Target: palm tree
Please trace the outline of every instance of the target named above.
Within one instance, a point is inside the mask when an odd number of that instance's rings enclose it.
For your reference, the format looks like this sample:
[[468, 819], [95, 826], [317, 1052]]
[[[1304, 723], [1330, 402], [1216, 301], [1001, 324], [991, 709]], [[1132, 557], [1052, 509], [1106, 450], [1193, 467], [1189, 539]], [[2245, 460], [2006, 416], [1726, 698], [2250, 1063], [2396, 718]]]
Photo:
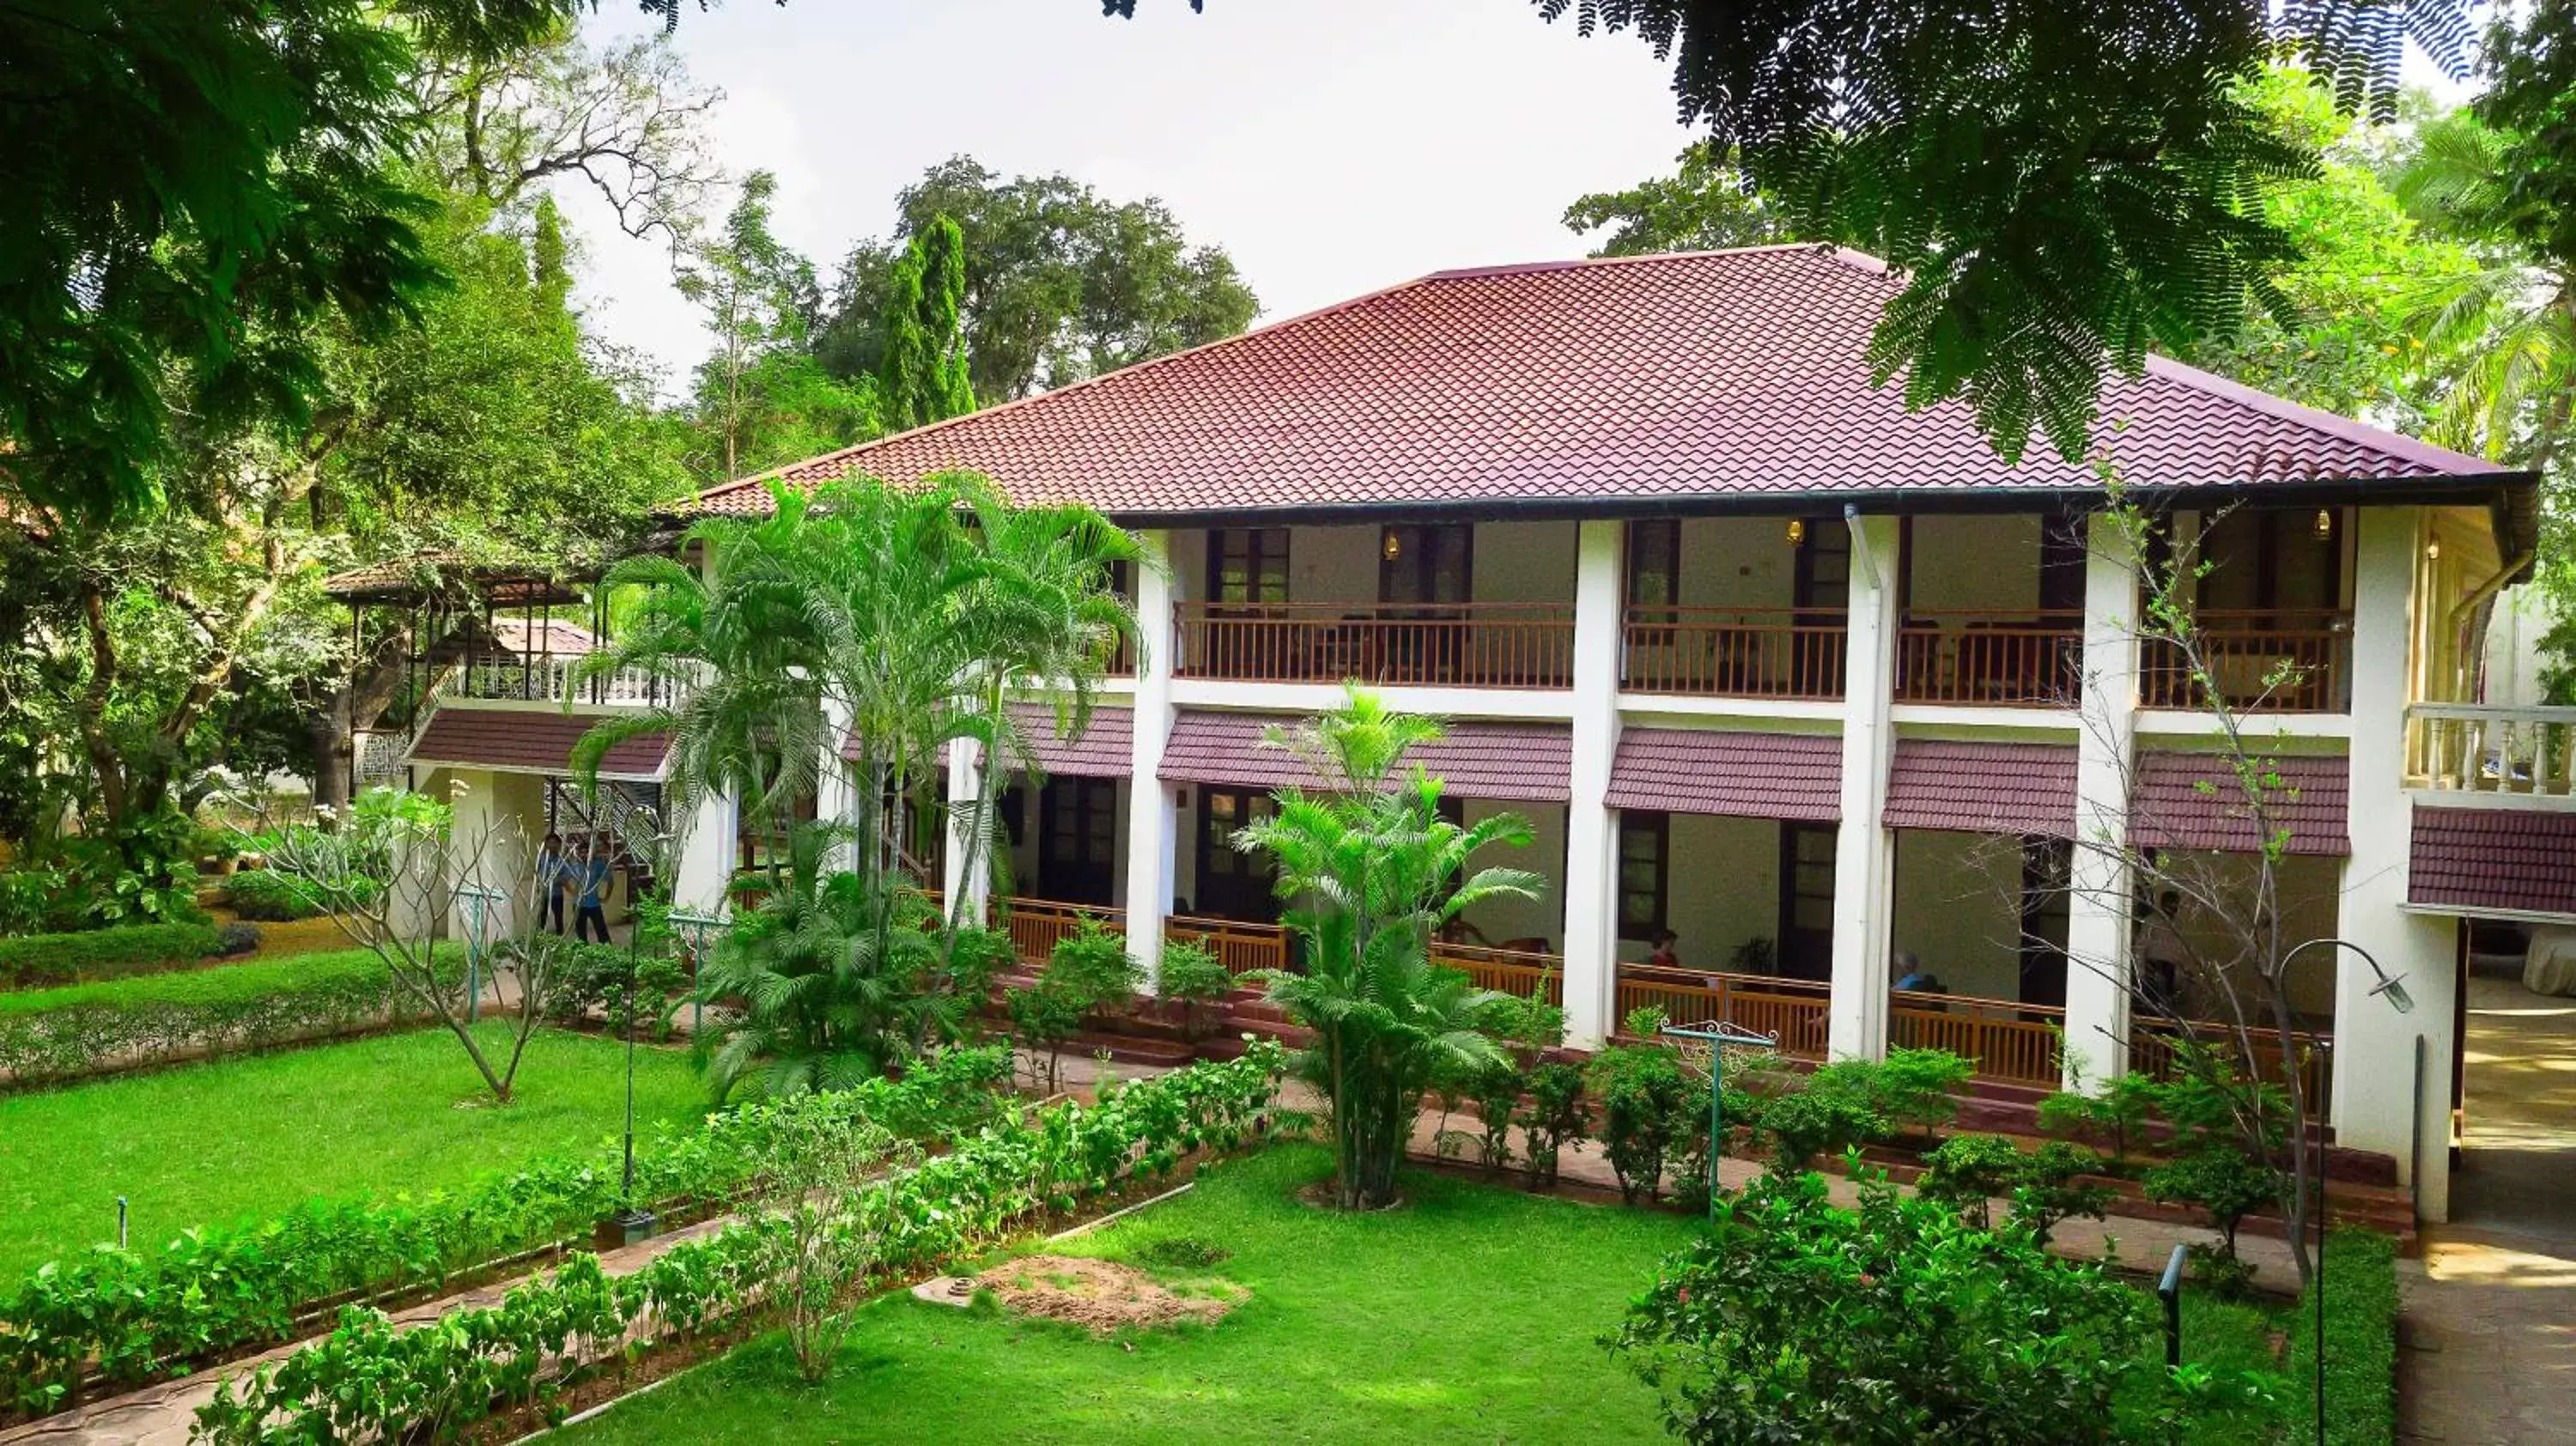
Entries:
[[2430, 354], [2459, 368], [2459, 376], [2437, 421], [2440, 440], [2547, 473], [2566, 444], [2576, 411], [2576, 258], [2553, 257], [2529, 238], [2551, 231], [2540, 211], [2547, 203], [2516, 187], [2506, 162], [2512, 139], [2464, 111], [2423, 124], [2414, 151], [2393, 179], [2395, 194], [2426, 227], [2466, 245], [2482, 264], [2464, 274], [2439, 279], [2422, 290], [2411, 324], [2422, 330]]
[[[1055, 727], [1061, 736], [1078, 736], [1089, 724], [1098, 686], [1123, 645], [1137, 641], [1136, 618], [1115, 587], [1116, 569], [1147, 564], [1136, 539], [1085, 507], [1005, 507], [989, 488], [972, 489], [981, 571], [970, 593], [968, 609], [981, 676], [958, 728], [978, 742], [985, 762], [973, 797], [951, 804], [960, 812], [967, 849], [960, 877], [972, 880], [1000, 851], [992, 845], [1000, 780], [1011, 770], [1042, 778], [1042, 768], [1005, 701], [1023, 685], [1047, 688], [1055, 704]], [[969, 889], [960, 889], [949, 910], [950, 932], [968, 923]]]
[[1281, 897], [1298, 902], [1286, 922], [1306, 942], [1306, 972], [1259, 971], [1270, 1000], [1315, 1035], [1294, 1067], [1330, 1104], [1335, 1145], [1337, 1198], [1344, 1208], [1378, 1208], [1395, 1200], [1395, 1173], [1431, 1079], [1444, 1065], [1479, 1067], [1501, 1058], [1495, 1043], [1477, 1025], [1487, 1010], [1509, 997], [1475, 988], [1461, 972], [1432, 964], [1428, 949], [1435, 932], [1478, 901], [1502, 897], [1535, 898], [1542, 881], [1526, 871], [1491, 867], [1465, 874], [1470, 859], [1489, 844], [1527, 845], [1532, 831], [1520, 816], [1502, 813], [1465, 827], [1440, 817], [1441, 784], [1418, 767], [1403, 769], [1406, 752], [1441, 735], [1436, 722], [1389, 712], [1376, 697], [1353, 686], [1344, 705], [1293, 730], [1272, 729], [1264, 744], [1296, 752], [1321, 786], [1282, 792], [1274, 816], [1239, 831], [1235, 844], [1273, 856]]

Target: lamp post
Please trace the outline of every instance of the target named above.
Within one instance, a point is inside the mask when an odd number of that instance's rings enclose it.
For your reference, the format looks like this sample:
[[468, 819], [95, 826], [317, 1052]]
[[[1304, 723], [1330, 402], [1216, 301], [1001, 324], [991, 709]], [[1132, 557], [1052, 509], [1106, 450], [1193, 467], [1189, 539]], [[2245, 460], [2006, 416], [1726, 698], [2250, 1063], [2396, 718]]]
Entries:
[[[2330, 1215], [2327, 1205], [2328, 1177], [2323, 1154], [2324, 1144], [2321, 1136], [2317, 1142], [2317, 1251], [2310, 1283], [2316, 1299], [2313, 1325], [2314, 1373], [2314, 1438], [2318, 1446], [2327, 1446], [2325, 1348], [2326, 1344], [2325, 1264]], [[2411, 1013], [2415, 1001], [2402, 984], [2403, 975], [2391, 976], [2365, 948], [2338, 937], [2318, 937], [2297, 944], [2281, 956], [2278, 969], [2285, 980], [2290, 962], [2311, 948], [2336, 947], [2351, 950], [2368, 964], [2376, 979], [2368, 994], [2385, 1000], [2398, 1015]], [[2293, 1158], [2304, 1162], [2308, 1154], [2303, 1148]], [[2293, 1127], [2305, 1131], [2308, 1123], [2296, 1120]]]
[[1711, 1092], [1708, 1176], [1711, 1218], [1715, 1214], [1719, 1188], [1719, 1163], [1722, 1150], [1722, 1100], [1723, 1086], [1722, 1049], [1728, 1045], [1776, 1048], [1777, 1036], [1760, 1034], [1724, 1021], [1712, 1020], [1686, 1025], [1665, 1024], [1660, 1032], [1666, 1035], [1705, 1041], [1711, 1048]]

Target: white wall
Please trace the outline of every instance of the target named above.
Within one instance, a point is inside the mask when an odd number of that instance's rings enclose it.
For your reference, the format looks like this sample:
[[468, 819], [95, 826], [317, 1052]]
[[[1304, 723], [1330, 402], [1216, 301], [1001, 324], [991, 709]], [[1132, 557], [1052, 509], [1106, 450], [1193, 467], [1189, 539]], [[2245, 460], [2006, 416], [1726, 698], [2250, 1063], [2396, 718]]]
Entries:
[[1484, 602], [1572, 604], [1579, 524], [1569, 521], [1479, 523], [1473, 532], [1473, 599]]
[[1786, 518], [1688, 518], [1681, 522], [1679, 556], [1681, 574], [1680, 601], [1685, 606], [1777, 608], [1793, 606], [1796, 550], [1786, 543]]
[[[1778, 921], [1780, 826], [1773, 820], [1674, 813], [1669, 819], [1666, 923], [1678, 936], [1675, 952], [1686, 967], [1714, 972], [1731, 971], [1733, 951], [1750, 939], [1767, 938], [1777, 945]], [[1652, 950], [1647, 941], [1622, 940], [1619, 953], [1623, 963], [1641, 963]]]
[[1488, 867], [1518, 868], [1539, 874], [1544, 881], [1537, 900], [1493, 899], [1469, 908], [1464, 917], [1494, 946], [1514, 938], [1545, 938], [1551, 951], [1561, 948], [1564, 932], [1565, 808], [1561, 805], [1508, 803], [1467, 798], [1463, 803], [1464, 820], [1471, 826], [1497, 814], [1518, 813], [1531, 825], [1532, 840], [1527, 847], [1493, 847], [1472, 857], [1466, 872]]
[[1379, 530], [1372, 526], [1293, 529], [1289, 544], [1290, 599], [1303, 603], [1345, 603], [1372, 606], [1379, 597]]
[[2538, 642], [2556, 621], [2541, 589], [2536, 584], [2523, 584], [2505, 590], [2495, 601], [2486, 633], [2484, 658], [2485, 684], [2483, 702], [2507, 706], [2532, 706], [2543, 702], [2539, 673], [2543, 661]]
[[2008, 1000], [2019, 998], [2022, 862], [2016, 838], [1967, 832], [1905, 829], [1897, 831], [1893, 948], [1912, 954], [1953, 993]]
[[1909, 610], [1916, 612], [1969, 611], [2019, 611], [2037, 608], [2040, 596], [2042, 518], [2036, 515], [1925, 515], [1912, 518], [1908, 559], [1910, 581]]

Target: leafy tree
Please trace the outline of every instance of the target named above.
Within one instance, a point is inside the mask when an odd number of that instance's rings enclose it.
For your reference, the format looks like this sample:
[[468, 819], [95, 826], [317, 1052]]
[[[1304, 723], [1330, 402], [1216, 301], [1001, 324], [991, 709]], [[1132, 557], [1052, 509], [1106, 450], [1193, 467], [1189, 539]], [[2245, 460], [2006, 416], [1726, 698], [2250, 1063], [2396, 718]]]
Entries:
[[0, 149], [0, 179], [10, 197], [0, 242], [0, 444], [9, 488], [36, 505], [93, 522], [155, 496], [157, 468], [171, 455], [174, 416], [211, 431], [305, 421], [320, 377], [315, 328], [333, 317], [372, 332], [406, 319], [441, 278], [415, 227], [433, 208], [386, 167], [411, 133], [402, 91], [415, 51], [498, 56], [554, 29], [570, 11], [564, 0], [481, 0], [475, 4], [290, 0], [250, 6], [169, 0], [66, 0], [0, 12], [0, 53], [9, 56], [8, 144]]
[[1431, 964], [1428, 948], [1434, 933], [1480, 899], [1535, 896], [1540, 880], [1527, 872], [1493, 867], [1464, 873], [1474, 855], [1494, 844], [1527, 845], [1530, 827], [1518, 815], [1496, 814], [1465, 828], [1440, 816], [1441, 784], [1403, 761], [1412, 749], [1441, 736], [1433, 721], [1389, 712], [1375, 696], [1354, 686], [1341, 706], [1292, 730], [1272, 728], [1264, 745], [1292, 751], [1320, 786], [1283, 791], [1274, 815], [1237, 832], [1237, 847], [1273, 856], [1280, 896], [1296, 902], [1286, 921], [1306, 944], [1305, 971], [1257, 970], [1271, 1001], [1314, 1034], [1314, 1043], [1299, 1055], [1296, 1070], [1329, 1104], [1335, 1152], [1337, 1199], [1343, 1208], [1369, 1209], [1394, 1203], [1396, 1171], [1427, 1090], [1442, 1066], [1474, 1066], [1501, 1060], [1501, 1053], [1477, 1023], [1500, 995], [1475, 989], [1463, 973]]
[[[693, 248], [677, 273], [679, 291], [703, 310], [714, 348], [698, 369], [694, 410], [710, 451], [697, 468], [707, 481], [730, 480], [772, 464], [845, 445], [880, 431], [877, 400], [870, 390], [839, 384], [821, 373], [805, 349], [821, 301], [812, 265], [775, 236], [769, 223], [776, 182], [772, 172], [753, 171], [718, 234]], [[833, 434], [826, 445], [814, 446], [816, 425]], [[782, 405], [792, 396], [802, 404], [793, 411]]]
[[1592, 254], [1607, 257], [1728, 248], [1793, 240], [1774, 202], [1759, 194], [1729, 153], [1708, 140], [1691, 144], [1677, 158], [1678, 170], [1672, 177], [1647, 179], [1623, 191], [1590, 193], [1574, 200], [1562, 217], [1567, 228], [1587, 235], [1607, 227], [1613, 228]]
[[[2339, 104], [2385, 114], [2395, 101], [2399, 57], [2410, 36], [2453, 73], [2466, 73], [2469, 0], [2302, 0], [2281, 6], [2129, 4], [1995, 6], [1982, 0], [1803, 0], [1759, 6], [1716, 0], [1534, 0], [1544, 19], [1572, 17], [1582, 33], [1633, 31], [1672, 63], [1682, 121], [1709, 124], [1712, 145], [1732, 152], [1759, 193], [1776, 199], [1792, 234], [1857, 243], [1887, 258], [1904, 282], [1874, 335], [1869, 358], [1882, 384], [1902, 374], [1910, 406], [1962, 398], [2005, 457], [2018, 459], [2035, 429], [2067, 458], [2086, 451], [2106, 376], [2141, 372], [2148, 349], [2177, 350], [2236, 325], [2248, 297], [2288, 322], [2277, 273], [2296, 259], [2292, 238], [2247, 203], [2266, 181], [2313, 170], [2314, 157], [2275, 135], [2239, 89], [2283, 50], [2333, 81]], [[1133, 16], [1136, 0], [1104, 0], [1105, 13]]]
[[1116, 204], [1064, 175], [1005, 179], [967, 156], [958, 156], [931, 168], [896, 198], [900, 219], [892, 240], [858, 242], [842, 262], [829, 320], [819, 333], [816, 352], [832, 375], [850, 381], [880, 373], [903, 307], [890, 308], [904, 260], [948, 218], [959, 228], [964, 247], [960, 308], [972, 395], [987, 403], [1010, 400], [1162, 354], [1241, 333], [1259, 306], [1222, 248], [1189, 246], [1175, 217], [1157, 200]]
[[877, 388], [882, 420], [888, 431], [902, 431], [973, 411], [975, 404], [960, 327], [964, 274], [964, 241], [956, 222], [943, 214], [911, 241], [890, 274], [881, 334], [883, 344], [877, 372]]

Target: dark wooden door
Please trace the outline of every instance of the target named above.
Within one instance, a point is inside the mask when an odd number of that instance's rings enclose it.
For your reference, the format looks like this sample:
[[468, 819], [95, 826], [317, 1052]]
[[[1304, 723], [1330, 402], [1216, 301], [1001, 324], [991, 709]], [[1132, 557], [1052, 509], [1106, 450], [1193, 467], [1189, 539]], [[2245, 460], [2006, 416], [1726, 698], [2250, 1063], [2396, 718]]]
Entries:
[[2063, 838], [2032, 837], [2022, 840], [2023, 875], [2020, 914], [2019, 1002], [2050, 1006], [2064, 1006], [2067, 987], [2071, 873], [2071, 843]]
[[1234, 834], [1242, 827], [1272, 815], [1273, 801], [1268, 794], [1254, 791], [1202, 787], [1198, 797], [1196, 860], [1197, 893], [1192, 912], [1206, 916], [1250, 922], [1273, 922], [1279, 914], [1279, 905], [1273, 891], [1273, 871], [1266, 855], [1242, 852], [1234, 846]]
[[1040, 892], [1051, 901], [1108, 907], [1114, 904], [1117, 792], [1114, 780], [1081, 778], [1051, 778], [1041, 791]]
[[1824, 981], [1831, 978], [1835, 871], [1838, 827], [1831, 824], [1782, 823], [1781, 832], [1778, 962], [1783, 976]]

